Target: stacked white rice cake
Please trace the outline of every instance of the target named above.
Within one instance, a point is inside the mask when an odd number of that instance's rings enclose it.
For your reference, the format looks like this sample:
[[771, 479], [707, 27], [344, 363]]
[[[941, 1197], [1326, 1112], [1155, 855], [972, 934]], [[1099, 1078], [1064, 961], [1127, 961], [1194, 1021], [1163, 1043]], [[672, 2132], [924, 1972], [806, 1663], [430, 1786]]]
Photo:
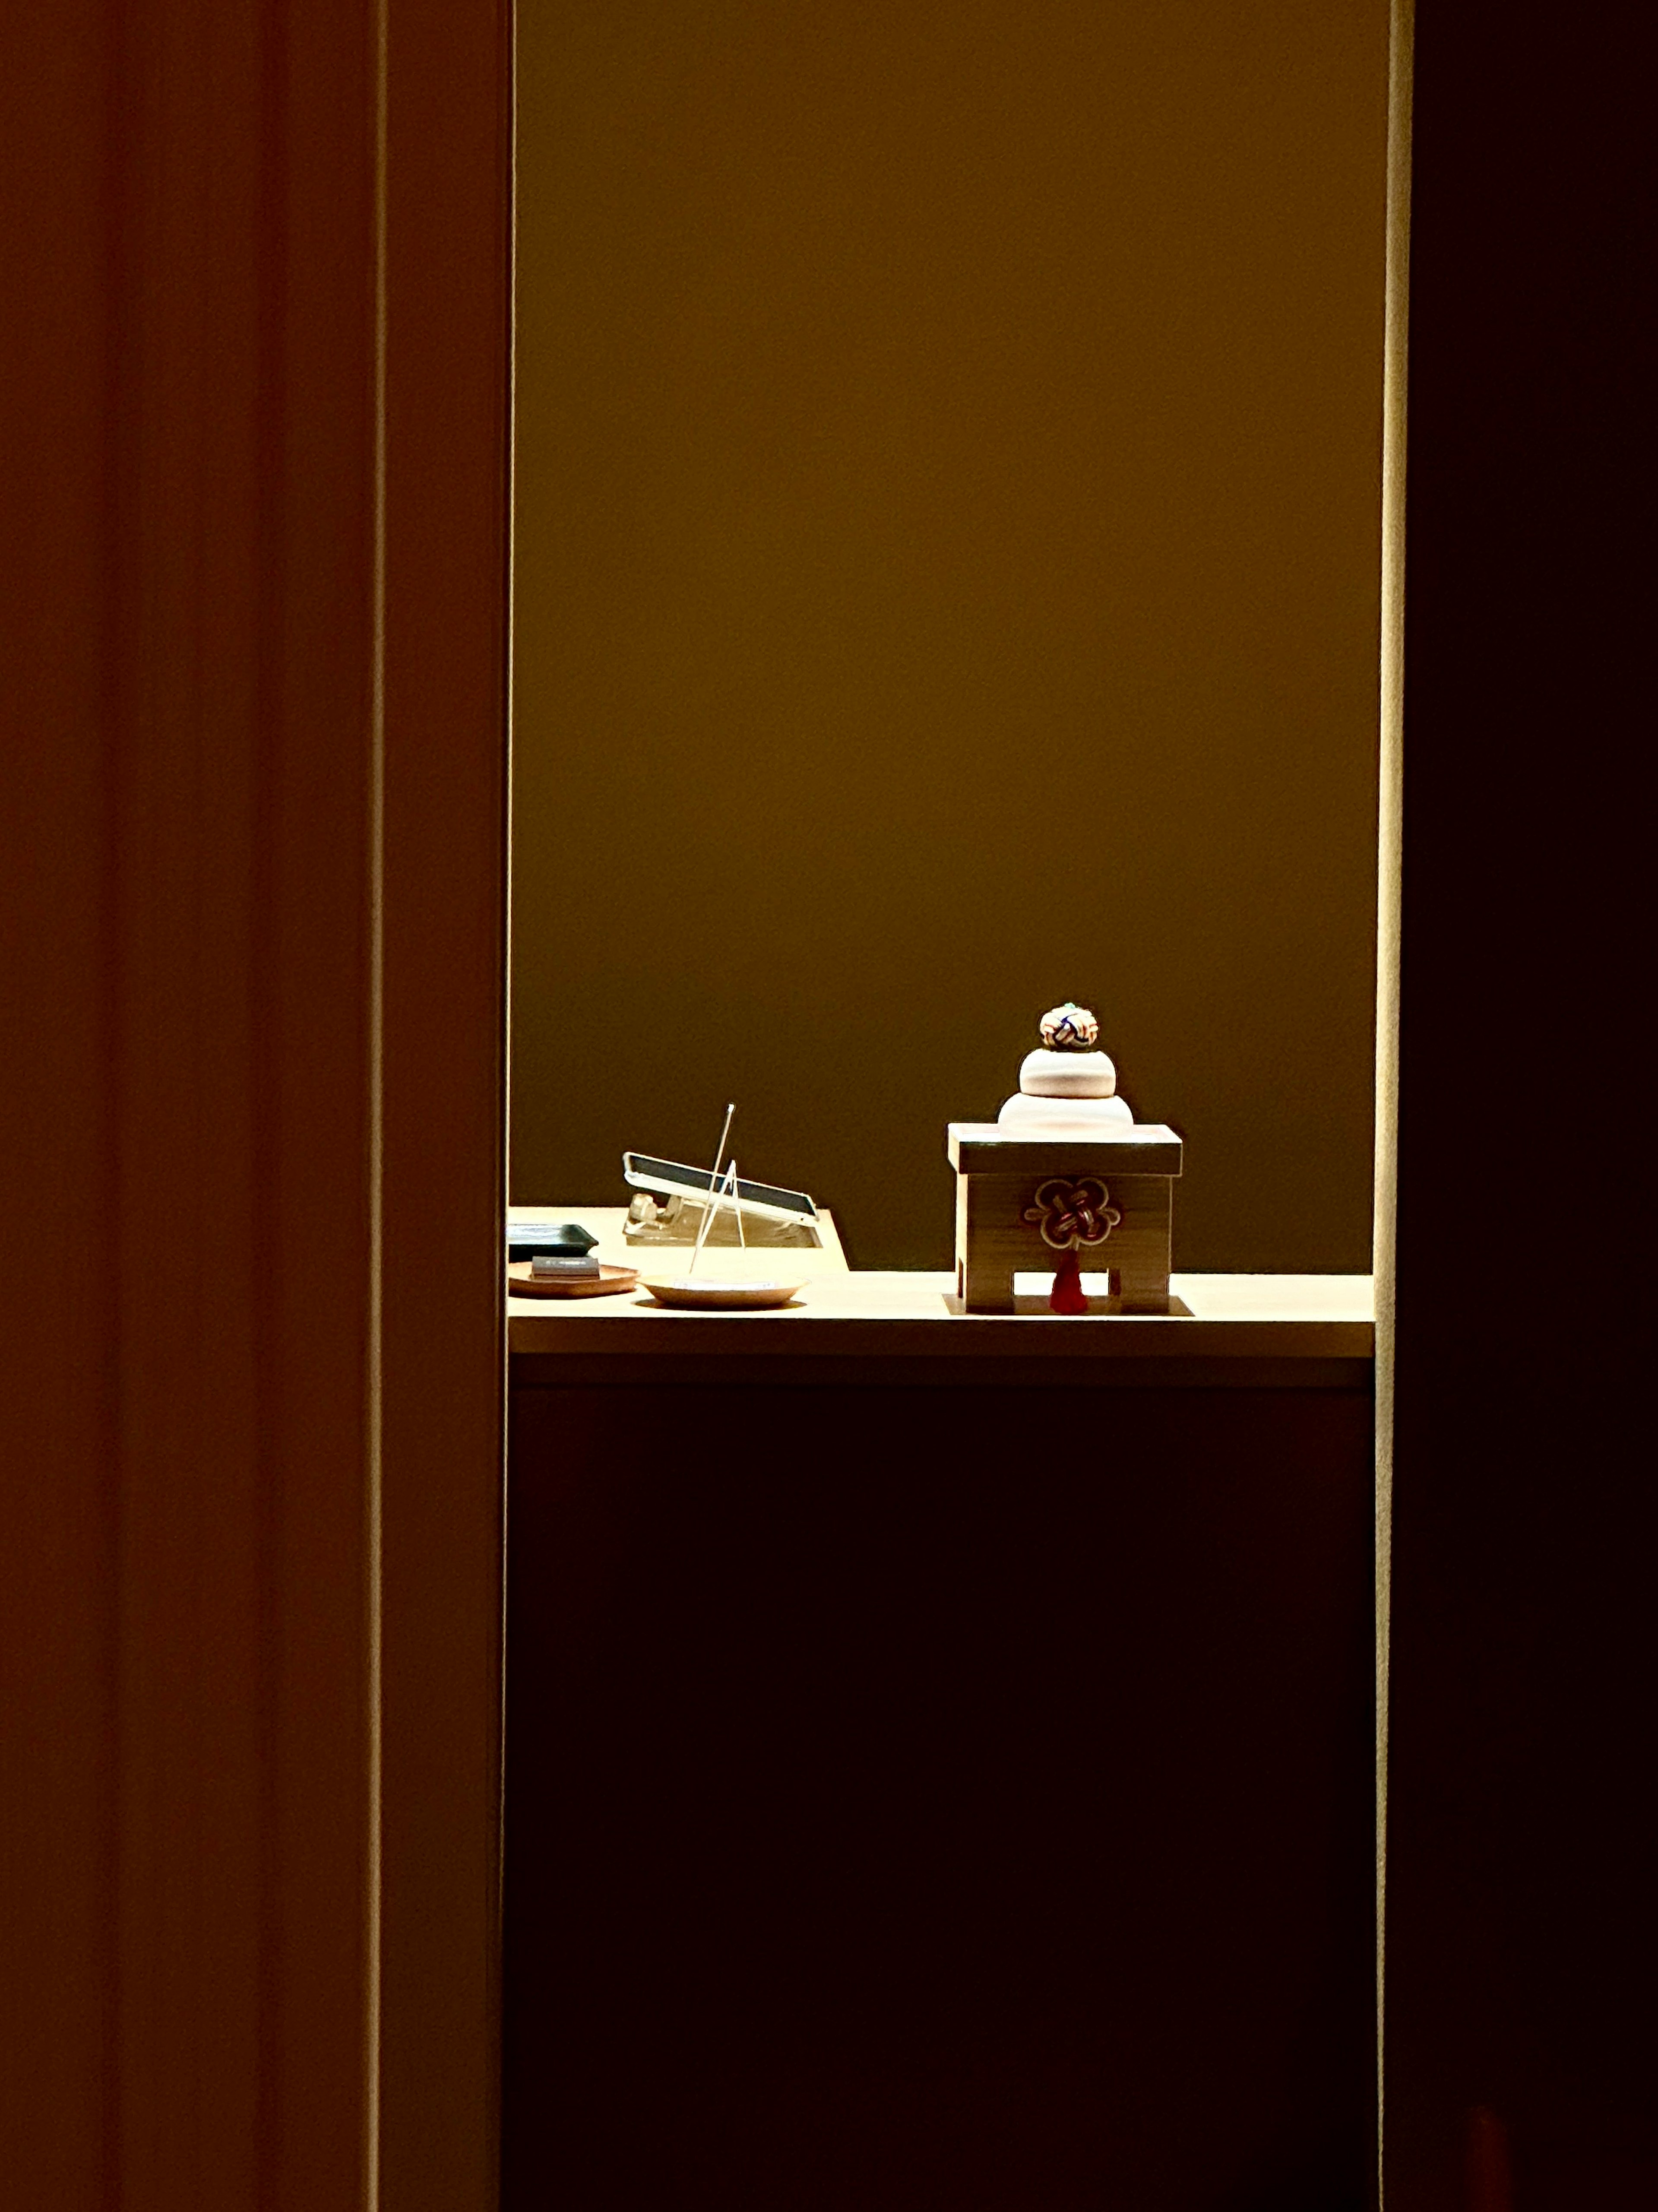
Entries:
[[1133, 1126], [1133, 1116], [1127, 1101], [1117, 1093], [1114, 1063], [1097, 1048], [1098, 1024], [1090, 1010], [1068, 1002], [1045, 1013], [1041, 1024], [1042, 1044], [1027, 1054], [1020, 1068], [1019, 1091], [1003, 1103], [998, 1116], [999, 1124], [1036, 1132], [1047, 1125]]

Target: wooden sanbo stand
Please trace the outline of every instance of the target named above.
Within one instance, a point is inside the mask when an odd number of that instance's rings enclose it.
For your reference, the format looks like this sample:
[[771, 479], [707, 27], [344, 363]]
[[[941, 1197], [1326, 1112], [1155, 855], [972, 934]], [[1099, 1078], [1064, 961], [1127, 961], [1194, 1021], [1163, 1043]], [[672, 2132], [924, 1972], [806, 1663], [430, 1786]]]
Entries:
[[1070, 1188], [1102, 1186], [1105, 1195], [1093, 1209], [1105, 1234], [1079, 1248], [1082, 1265], [1096, 1273], [1109, 1273], [1121, 1313], [1168, 1314], [1173, 1181], [1181, 1174], [1182, 1140], [1167, 1126], [1127, 1124], [1119, 1131], [1078, 1126], [1074, 1133], [1060, 1124], [1027, 1131], [1000, 1123], [950, 1124], [947, 1154], [957, 1175], [956, 1261], [958, 1296], [968, 1312], [1012, 1312], [1016, 1273], [1057, 1271], [1065, 1254], [1044, 1237], [1042, 1225]]

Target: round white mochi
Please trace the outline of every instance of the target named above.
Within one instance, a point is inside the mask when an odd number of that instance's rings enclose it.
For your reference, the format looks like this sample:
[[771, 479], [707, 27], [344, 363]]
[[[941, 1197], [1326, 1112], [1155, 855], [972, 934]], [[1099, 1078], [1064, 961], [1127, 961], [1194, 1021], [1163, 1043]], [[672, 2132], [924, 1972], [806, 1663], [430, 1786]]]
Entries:
[[1126, 1100], [1120, 1096], [1057, 1097], [1036, 1096], [1023, 1092], [1015, 1094], [1004, 1103], [998, 1115], [999, 1125], [1017, 1125], [1035, 1132], [1049, 1126], [1075, 1128], [1083, 1124], [1121, 1126], [1133, 1126], [1133, 1115]]
[[1110, 1097], [1116, 1089], [1114, 1061], [1102, 1052], [1064, 1052], [1039, 1048], [1029, 1052], [1022, 1062], [1019, 1079], [1020, 1092], [1031, 1097], [1069, 1099]]

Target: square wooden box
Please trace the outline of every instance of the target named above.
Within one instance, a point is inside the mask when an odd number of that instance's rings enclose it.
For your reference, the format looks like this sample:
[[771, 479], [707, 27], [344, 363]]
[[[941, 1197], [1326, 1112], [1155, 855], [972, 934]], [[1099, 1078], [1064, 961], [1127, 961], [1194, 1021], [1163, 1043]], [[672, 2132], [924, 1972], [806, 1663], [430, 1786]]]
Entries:
[[1173, 1181], [1181, 1174], [1182, 1140], [1165, 1125], [1127, 1125], [1108, 1131], [1090, 1124], [1054, 1125], [1035, 1132], [992, 1123], [950, 1124], [947, 1154], [957, 1174], [956, 1260], [958, 1295], [968, 1311], [1013, 1311], [1015, 1273], [1056, 1271], [1063, 1255], [1044, 1240], [1040, 1223], [1025, 1218], [1042, 1187], [1052, 1182], [1101, 1183], [1119, 1217], [1103, 1243], [1080, 1250], [1084, 1270], [1109, 1273], [1123, 1313], [1168, 1313]]

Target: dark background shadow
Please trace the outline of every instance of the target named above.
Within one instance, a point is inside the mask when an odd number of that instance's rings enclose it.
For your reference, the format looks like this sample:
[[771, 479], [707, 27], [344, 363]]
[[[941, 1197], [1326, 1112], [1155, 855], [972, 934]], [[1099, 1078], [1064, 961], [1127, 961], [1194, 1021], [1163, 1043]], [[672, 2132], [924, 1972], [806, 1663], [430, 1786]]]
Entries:
[[1361, 2207], [1373, 2156], [1369, 1395], [1319, 1391], [974, 1389], [519, 1389], [514, 1395], [510, 1611], [504, 2201], [510, 2212], [689, 2207], [1054, 2211], [1109, 2203], [1239, 2212]]

